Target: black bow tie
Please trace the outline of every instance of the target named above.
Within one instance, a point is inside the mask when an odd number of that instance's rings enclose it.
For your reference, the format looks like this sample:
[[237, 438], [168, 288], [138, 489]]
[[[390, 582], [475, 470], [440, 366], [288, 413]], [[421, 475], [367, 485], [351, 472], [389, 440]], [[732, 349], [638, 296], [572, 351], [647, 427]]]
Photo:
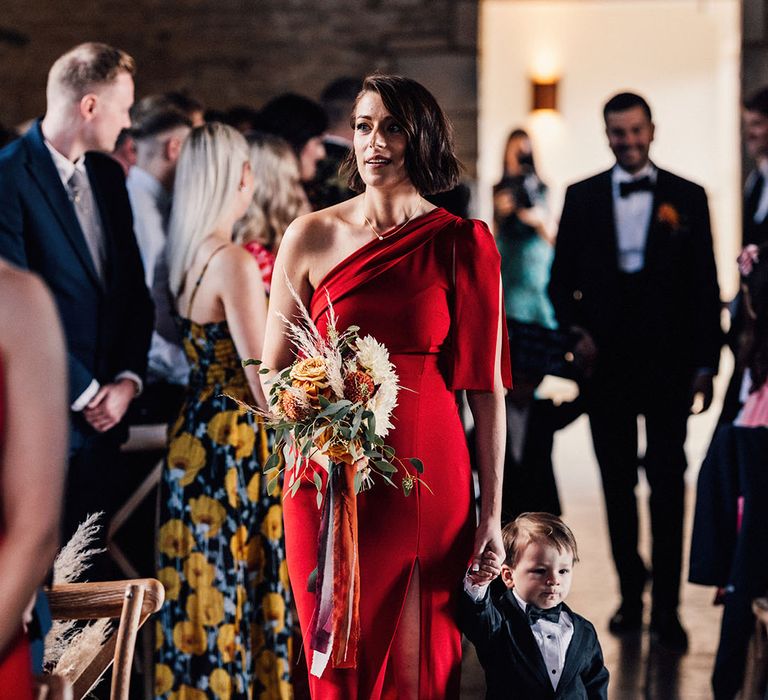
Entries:
[[619, 183], [619, 188], [620, 196], [624, 198], [636, 192], [644, 192], [642, 191], [653, 192], [654, 184], [649, 176], [644, 176], [644, 177], [634, 180]]
[[562, 607], [562, 603], [548, 609], [542, 609], [531, 604], [527, 604], [525, 612], [530, 625], [535, 624], [538, 620], [543, 619], [555, 623], [559, 622], [559, 618]]

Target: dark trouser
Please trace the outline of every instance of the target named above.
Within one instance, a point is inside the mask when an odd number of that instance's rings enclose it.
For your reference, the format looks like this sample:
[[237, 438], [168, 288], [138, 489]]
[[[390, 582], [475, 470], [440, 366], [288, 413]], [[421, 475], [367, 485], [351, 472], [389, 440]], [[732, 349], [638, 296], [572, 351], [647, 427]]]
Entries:
[[[93, 547], [105, 547], [107, 529], [110, 518], [124, 495], [119, 464], [119, 442], [112, 434], [91, 436], [70, 456], [66, 486], [62, 530], [62, 545], [68, 541], [82, 522], [92, 513], [103, 511], [105, 515], [98, 521], [102, 528]], [[85, 573], [84, 578], [93, 581], [115, 578], [116, 570], [105, 553], [93, 557], [93, 567]]]
[[632, 406], [632, 386], [626, 386], [626, 393], [607, 391], [593, 392], [589, 412], [594, 447], [601, 473], [613, 556], [619, 578], [622, 598], [628, 606], [639, 605], [647, 574], [642, 560], [638, 553], [638, 517], [635, 491], [638, 481], [638, 445], [637, 418], [639, 414], [645, 415], [647, 447], [643, 465], [650, 488], [650, 510], [652, 541], [653, 601], [655, 610], [675, 610], [678, 604], [681, 569], [686, 461], [684, 446], [690, 401], [687, 391], [672, 395], [660, 389], [658, 394], [649, 396], [639, 405]]

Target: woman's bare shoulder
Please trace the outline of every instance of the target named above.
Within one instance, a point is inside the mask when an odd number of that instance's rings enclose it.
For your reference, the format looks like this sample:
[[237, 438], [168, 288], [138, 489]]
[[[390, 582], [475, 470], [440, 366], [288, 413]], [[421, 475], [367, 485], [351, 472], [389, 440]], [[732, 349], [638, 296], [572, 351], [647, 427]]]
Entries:
[[309, 254], [313, 254], [325, 250], [333, 245], [338, 234], [350, 225], [352, 214], [355, 209], [357, 197], [330, 207], [303, 215], [294, 220], [286, 231], [281, 247], [286, 245], [291, 249], [299, 249]]

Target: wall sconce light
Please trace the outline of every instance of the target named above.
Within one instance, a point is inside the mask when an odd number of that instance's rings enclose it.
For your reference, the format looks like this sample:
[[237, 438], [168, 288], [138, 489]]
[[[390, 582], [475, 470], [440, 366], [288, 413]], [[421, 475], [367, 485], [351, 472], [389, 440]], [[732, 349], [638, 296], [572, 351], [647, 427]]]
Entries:
[[531, 80], [532, 92], [532, 111], [545, 110], [557, 111], [557, 95], [558, 79], [549, 79], [545, 80], [534, 78]]

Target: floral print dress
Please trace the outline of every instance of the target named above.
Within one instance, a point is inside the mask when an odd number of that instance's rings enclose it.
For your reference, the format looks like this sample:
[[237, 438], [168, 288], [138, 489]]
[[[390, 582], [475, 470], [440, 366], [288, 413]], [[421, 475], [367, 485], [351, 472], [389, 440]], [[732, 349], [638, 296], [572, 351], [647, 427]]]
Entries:
[[162, 479], [160, 528], [158, 534], [158, 577], [165, 587], [166, 601], [157, 619], [155, 693], [164, 700], [286, 699], [293, 697], [290, 680], [291, 634], [290, 594], [284, 547], [281, 495], [268, 496], [262, 468], [269, 453], [269, 435], [258, 418], [237, 408], [224, 394], [252, 403], [252, 397], [226, 322], [200, 324], [182, 318], [184, 345], [191, 368], [187, 398], [169, 434], [169, 451]]

